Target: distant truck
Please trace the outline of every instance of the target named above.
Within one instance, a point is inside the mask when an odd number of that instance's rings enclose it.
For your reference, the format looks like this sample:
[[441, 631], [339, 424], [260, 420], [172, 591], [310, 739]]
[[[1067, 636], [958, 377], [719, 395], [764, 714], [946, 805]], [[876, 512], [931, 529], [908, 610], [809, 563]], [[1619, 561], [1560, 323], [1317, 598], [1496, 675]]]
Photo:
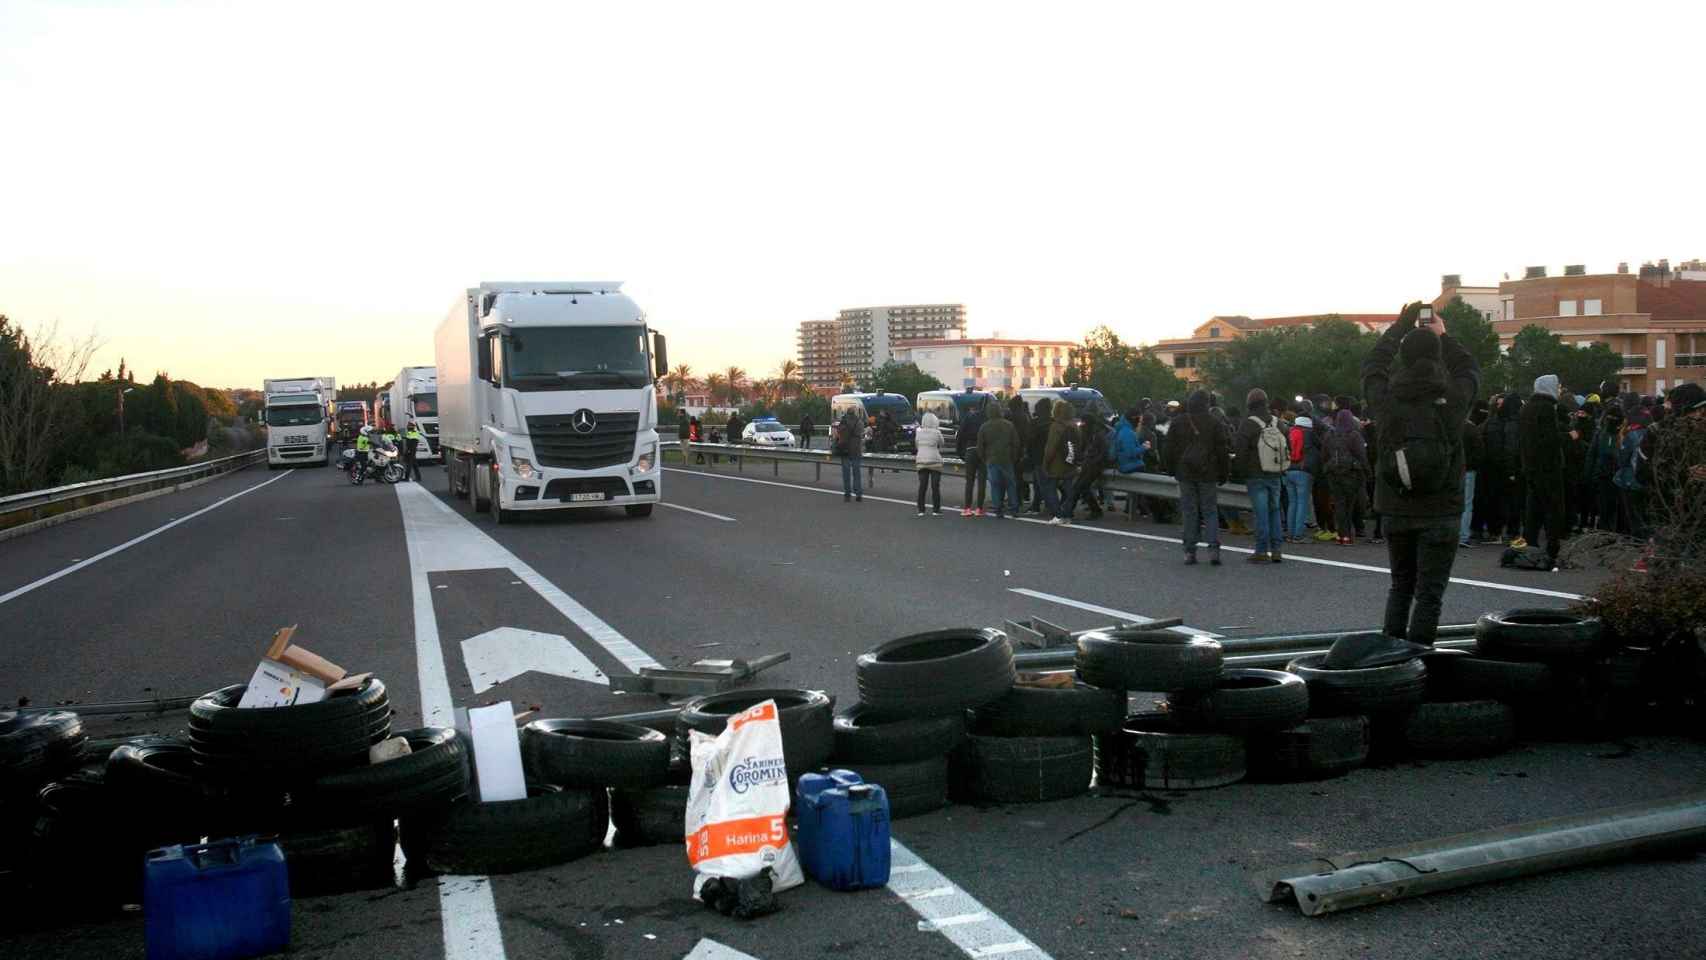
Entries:
[[332, 377], [297, 377], [264, 380], [265, 420], [267, 427], [267, 452], [269, 469], [297, 465], [327, 465], [331, 462], [330, 443], [337, 381]]
[[416, 423], [422, 435], [423, 442], [417, 449], [417, 460], [437, 459], [440, 453], [436, 368], [432, 366], [404, 367], [385, 394], [396, 431], [401, 436], [411, 421]]
[[336, 407], [336, 424], [338, 437], [348, 443], [353, 443], [361, 428], [369, 424], [368, 409], [366, 402], [358, 401], [339, 401]]
[[617, 282], [486, 282], [459, 295], [434, 335], [440, 438], [451, 493], [502, 524], [516, 512], [621, 505], [630, 517], [648, 517], [661, 494], [655, 379], [668, 371], [665, 337], [648, 329], [644, 314]]

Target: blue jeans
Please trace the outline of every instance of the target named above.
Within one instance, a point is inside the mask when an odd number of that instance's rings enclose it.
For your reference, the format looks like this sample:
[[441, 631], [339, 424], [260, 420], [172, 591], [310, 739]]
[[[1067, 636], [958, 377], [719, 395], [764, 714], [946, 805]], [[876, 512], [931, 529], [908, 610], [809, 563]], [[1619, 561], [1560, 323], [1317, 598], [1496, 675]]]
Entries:
[[1211, 551], [1217, 555], [1220, 547], [1218, 515], [1218, 489], [1213, 481], [1201, 482], [1178, 480], [1182, 521], [1181, 537], [1186, 555], [1194, 557], [1200, 539], [1206, 541]]
[[1476, 470], [1467, 470], [1464, 476], [1464, 507], [1461, 519], [1459, 538], [1459, 543], [1468, 543], [1470, 539], [1474, 506], [1476, 479]]
[[862, 456], [844, 456], [841, 461], [844, 496], [851, 494], [862, 498], [862, 478], [861, 474]]
[[1044, 506], [1044, 511], [1048, 517], [1058, 517], [1060, 506], [1059, 481], [1055, 478], [1051, 477], [1041, 465], [1035, 469], [1034, 480], [1042, 494]]
[[1246, 485], [1253, 507], [1255, 530], [1255, 549], [1258, 554], [1277, 553], [1283, 540], [1283, 520], [1280, 501], [1281, 478], [1277, 476], [1260, 476], [1246, 480]]
[[1016, 515], [1019, 511], [1017, 483], [1011, 464], [990, 464], [986, 467], [991, 499], [998, 515], [1002, 515], [1009, 504]]
[[1301, 538], [1305, 536], [1312, 503], [1312, 475], [1304, 470], [1292, 469], [1285, 472], [1283, 478], [1288, 498], [1288, 519], [1284, 529], [1287, 535], [1294, 538]]

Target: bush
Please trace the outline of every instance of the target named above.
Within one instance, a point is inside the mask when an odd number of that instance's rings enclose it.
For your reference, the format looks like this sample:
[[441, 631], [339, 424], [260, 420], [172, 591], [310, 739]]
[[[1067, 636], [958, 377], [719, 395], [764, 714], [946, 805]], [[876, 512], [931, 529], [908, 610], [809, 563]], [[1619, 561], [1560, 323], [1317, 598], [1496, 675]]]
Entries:
[[1694, 644], [1706, 645], [1706, 571], [1671, 569], [1660, 575], [1625, 572], [1605, 583], [1596, 595], [1577, 605], [1581, 611], [1600, 617], [1621, 644], [1660, 647]]

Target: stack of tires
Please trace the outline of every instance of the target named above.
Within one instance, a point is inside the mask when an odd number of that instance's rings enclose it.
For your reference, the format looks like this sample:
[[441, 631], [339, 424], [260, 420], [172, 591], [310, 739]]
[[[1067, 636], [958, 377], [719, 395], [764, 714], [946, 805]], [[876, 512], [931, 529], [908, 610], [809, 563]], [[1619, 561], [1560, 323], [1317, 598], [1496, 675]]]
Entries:
[[[1304, 655], [1289, 662], [1286, 671], [1301, 678], [1308, 687], [1310, 703], [1307, 746], [1296, 741], [1280, 743], [1282, 765], [1288, 757], [1311, 757], [1324, 752], [1332, 755], [1321, 770], [1313, 760], [1303, 760], [1303, 769], [1263, 771], [1284, 780], [1289, 772], [1293, 779], [1339, 774], [1370, 759], [1388, 763], [1406, 754], [1405, 733], [1408, 720], [1427, 699], [1427, 666], [1421, 658], [1411, 658], [1398, 663], [1366, 668], [1328, 668], [1325, 653]], [[1362, 754], [1353, 761], [1350, 754]]]
[[[1567, 739], [1605, 735], [1615, 699], [1638, 689], [1647, 659], [1646, 650], [1608, 650], [1608, 641], [1599, 619], [1557, 610], [1520, 609], [1486, 614], [1476, 622], [1476, 650], [1455, 655], [1435, 654], [1430, 657], [1430, 699], [1453, 703], [1460, 727], [1470, 724], [1473, 711], [1480, 711], [1483, 739], [1495, 738], [1487, 728], [1498, 727], [1498, 739], [1508, 744], [1520, 734], [1531, 739]], [[1474, 737], [1469, 737], [1471, 749], [1455, 755], [1473, 755]]]
[[[1221, 786], [1242, 780], [1246, 771], [1246, 747], [1241, 734], [1217, 729], [1205, 717], [1216, 708], [1210, 700], [1223, 675], [1223, 651], [1218, 641], [1171, 631], [1137, 627], [1089, 633], [1079, 638], [1075, 656], [1076, 680], [1094, 689], [1117, 692], [1123, 706], [1130, 691], [1163, 696], [1179, 704], [1190, 704], [1196, 723], [1189, 723], [1172, 709], [1143, 709], [1124, 717], [1115, 728], [1100, 731], [1093, 737], [1094, 765], [1098, 785], [1114, 788], [1188, 790]], [[1228, 718], [1227, 728], [1239, 725]]]

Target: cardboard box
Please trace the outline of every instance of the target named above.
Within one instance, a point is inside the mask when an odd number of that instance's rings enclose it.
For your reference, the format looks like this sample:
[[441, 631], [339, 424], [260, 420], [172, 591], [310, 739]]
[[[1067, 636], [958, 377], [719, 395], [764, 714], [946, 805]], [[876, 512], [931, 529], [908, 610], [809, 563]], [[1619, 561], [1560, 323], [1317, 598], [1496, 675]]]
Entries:
[[238, 708], [266, 708], [314, 703], [343, 691], [359, 688], [372, 674], [367, 673], [350, 675], [340, 666], [304, 648], [289, 643], [297, 627], [293, 624], [276, 632], [238, 704]]
[[473, 795], [479, 802], [526, 799], [527, 794], [513, 707], [508, 700], [491, 706], [471, 708], [455, 708], [455, 726], [468, 745], [472, 755]]

